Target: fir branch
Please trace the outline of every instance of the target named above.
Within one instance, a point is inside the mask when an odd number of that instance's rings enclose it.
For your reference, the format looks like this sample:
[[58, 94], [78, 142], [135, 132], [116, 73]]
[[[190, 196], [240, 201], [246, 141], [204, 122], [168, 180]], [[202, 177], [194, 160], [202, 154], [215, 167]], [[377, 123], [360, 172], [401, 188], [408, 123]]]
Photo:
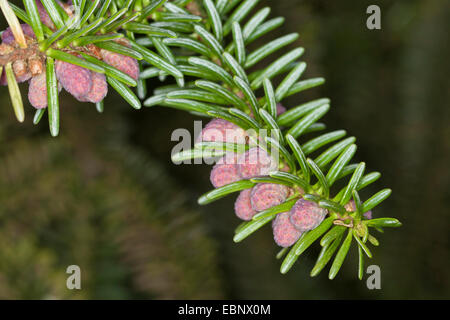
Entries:
[[[284, 215], [277, 210], [296, 211], [298, 203], [314, 207], [328, 216], [318, 225], [295, 234], [296, 238], [281, 266], [281, 273], [287, 272], [303, 252], [321, 237], [324, 247], [310, 275], [316, 276], [326, 265], [337, 251], [329, 273], [329, 279], [335, 278], [355, 238], [360, 255], [359, 278], [363, 262], [361, 252], [372, 256], [366, 242], [378, 243], [370, 233], [370, 228], [397, 227], [402, 224], [394, 218], [369, 219], [368, 213], [390, 195], [391, 189], [382, 189], [363, 203], [359, 198], [359, 192], [380, 177], [378, 172], [364, 174], [365, 163], [350, 163], [356, 152], [355, 137], [346, 137], [346, 131], [340, 130], [323, 134], [307, 140], [305, 134], [325, 129], [325, 125], [318, 122], [330, 109], [330, 99], [323, 98], [292, 107], [286, 113], [278, 114], [277, 107], [285, 98], [322, 84], [323, 78], [301, 79], [307, 64], [300, 60], [305, 48], [284, 49], [299, 37], [296, 33], [269, 40], [256, 50], [249, 49], [249, 45], [279, 27], [285, 21], [279, 17], [268, 20], [270, 9], [266, 8], [253, 12], [260, 0], [175, 1], [171, 2], [154, 0], [139, 1], [127, 0], [91, 1], [74, 1], [73, 11], [53, 0], [43, 0], [43, 9], [49, 19], [46, 27], [42, 26], [38, 17], [41, 13], [31, 0], [24, 0], [26, 11], [14, 6], [9, 11], [31, 26], [36, 38], [27, 37], [25, 45], [16, 24], [10, 26], [16, 39], [11, 52], [3, 48], [0, 58], [0, 66], [6, 66], [12, 85], [17, 86], [10, 71], [11, 63], [30, 56], [29, 51], [47, 61], [47, 90], [49, 94], [49, 116], [52, 134], [57, 135], [57, 85], [53, 75], [52, 58], [106, 75], [108, 83], [130, 104], [138, 110], [141, 105], [140, 100], [127, 85], [137, 85], [139, 96], [147, 107], [158, 105], [182, 110], [212, 118], [219, 118], [246, 130], [251, 129], [256, 133], [247, 137], [251, 143], [261, 141], [281, 155], [280, 171], [267, 173], [262, 177], [251, 177], [220, 186], [200, 197], [199, 204], [206, 204], [235, 192], [256, 188], [262, 183], [271, 183], [290, 190], [291, 196], [281, 206], [261, 211], [255, 220], [249, 221], [237, 228], [234, 241], [241, 241], [270, 221]], [[100, 49], [152, 65], [138, 71], [142, 79], [131, 79], [115, 66], [107, 66], [97, 56]], [[172, 85], [155, 90], [152, 96], [146, 97], [143, 80], [154, 77], [164, 79], [168, 75], [173, 76], [179, 87]], [[174, 160], [202, 157], [204, 145], [172, 156]], [[348, 234], [329, 235], [334, 225], [348, 229]], [[263, 129], [273, 133], [276, 138], [260, 139]], [[20, 109], [15, 88], [12, 93], [16, 114]], [[35, 116], [36, 124], [41, 118], [44, 111], [38, 110]], [[104, 41], [123, 35], [126, 41]], [[345, 185], [340, 191], [333, 187], [338, 181]], [[257, 68], [258, 63], [269, 60], [264, 68]], [[230, 146], [218, 150], [214, 148], [207, 151], [229, 151]], [[104, 110], [100, 100], [96, 105], [99, 111]], [[282, 80], [276, 88], [273, 84], [278, 79]]]
[[[391, 194], [389, 189], [382, 190], [363, 203], [359, 203], [358, 192], [379, 177], [378, 173], [364, 174], [365, 163], [348, 165], [356, 152], [355, 137], [345, 138], [346, 132], [341, 130], [324, 134], [305, 142], [304, 136], [329, 110], [329, 99], [319, 99], [290, 109], [280, 116], [276, 115], [276, 104], [282, 102], [284, 98], [323, 83], [323, 79], [300, 80], [307, 64], [299, 60], [304, 48], [292, 49], [285, 54], [281, 53], [283, 48], [297, 39], [297, 34], [287, 35], [271, 41], [252, 52], [247, 45], [277, 27], [272, 21], [264, 22], [267, 17], [266, 11], [251, 15], [252, 8], [259, 2], [254, 0], [236, 1], [232, 5], [240, 4], [233, 10], [231, 5], [223, 7], [223, 3], [204, 0], [201, 7], [206, 11], [206, 19], [194, 26], [194, 32], [184, 35], [191, 42], [180, 49], [173, 48], [174, 56], [190, 56], [185, 60], [180, 60], [179, 69], [199, 68], [199, 72], [189, 72], [188, 76], [200, 78], [193, 83], [196, 88], [179, 90], [174, 89], [169, 92], [160, 94], [158, 100], [161, 106], [173, 107], [173, 96], [182, 91], [185, 101], [179, 103], [178, 107], [193, 111], [192, 106], [200, 101], [201, 92], [213, 94], [217, 97], [201, 104], [204, 111], [213, 118], [218, 117], [234, 123], [245, 122], [242, 128], [281, 130], [277, 144], [289, 166], [289, 173], [270, 174], [272, 178], [265, 177], [243, 180], [219, 187], [201, 196], [198, 203], [206, 204], [235, 192], [255, 187], [255, 183], [269, 182], [277, 184], [282, 179], [291, 186], [305, 190], [306, 194], [298, 194], [292, 199], [280, 205], [280, 210], [287, 211], [296, 200], [302, 199], [313, 202], [328, 212], [328, 218], [313, 230], [306, 231], [292, 247], [282, 264], [281, 273], [287, 272], [306, 249], [322, 236], [322, 241], [329, 238], [326, 233], [333, 226], [348, 229], [348, 234], [340, 247], [341, 237], [335, 237], [332, 247], [329, 239], [311, 274], [315, 276], [323, 269], [337, 251], [329, 274], [330, 280], [336, 276], [348, 252], [353, 238], [359, 249], [366, 253], [370, 252], [365, 242], [370, 236], [368, 226], [401, 226], [397, 219], [389, 218], [377, 225], [363, 215], [387, 198]], [[234, 241], [239, 242], [273, 219], [281, 211], [274, 207], [256, 214], [254, 221], [247, 222], [236, 230]], [[206, 111], [221, 103], [221, 99], [226, 99], [230, 106], [227, 113]], [[263, 69], [253, 69], [255, 65], [264, 59], [279, 56]], [[350, 175], [342, 190], [333, 190], [332, 185]], [[173, 157], [177, 160], [191, 156], [198, 157], [195, 149]], [[329, 147], [313, 159], [305, 157], [325, 146]], [[274, 90], [272, 81], [277, 77], [284, 77]], [[258, 91], [264, 85], [264, 97], [257, 98]], [[246, 18], [247, 24], [239, 25]], [[352, 208], [351, 197], [356, 204]], [[224, 15], [223, 11], [229, 11], [229, 15]], [[204, 81], [206, 74], [209, 81]], [[299, 139], [304, 141], [301, 145]]]

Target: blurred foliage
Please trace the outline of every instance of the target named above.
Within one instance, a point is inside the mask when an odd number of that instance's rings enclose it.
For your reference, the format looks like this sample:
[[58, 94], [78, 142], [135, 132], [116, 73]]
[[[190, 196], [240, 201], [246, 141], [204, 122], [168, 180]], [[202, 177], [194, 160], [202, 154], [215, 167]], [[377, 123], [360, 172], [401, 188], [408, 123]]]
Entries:
[[[0, 298], [228, 298], [251, 299], [378, 298], [450, 298], [450, 170], [450, 82], [448, 77], [450, 48], [448, 37], [450, 1], [388, 0], [382, 2], [341, 0], [337, 1], [281, 0], [261, 3], [272, 7], [272, 14], [287, 17], [282, 33], [299, 32], [301, 36], [293, 46], [300, 45], [306, 48], [304, 58], [308, 65], [306, 77], [324, 76], [328, 82], [323, 86], [287, 100], [289, 108], [309, 99], [326, 96], [332, 99], [332, 109], [324, 120], [330, 129], [345, 128], [358, 138], [358, 155], [367, 162], [368, 169], [384, 173], [377, 186], [391, 186], [394, 195], [378, 209], [403, 221], [402, 229], [380, 235], [378, 239], [385, 244], [383, 250], [374, 250], [374, 258], [367, 263], [381, 265], [383, 289], [370, 291], [363, 282], [356, 280], [351, 261], [344, 264], [341, 276], [329, 282], [324, 274], [312, 280], [308, 275], [317, 252], [308, 253], [289, 274], [281, 276], [270, 227], [237, 245], [232, 242], [233, 229], [239, 223], [232, 212], [232, 199], [221, 201], [204, 208], [196, 206], [196, 198], [210, 188], [208, 166], [177, 166], [170, 163], [171, 133], [176, 128], [193, 129], [194, 118], [182, 112], [160, 108], [133, 111], [115, 95], [107, 97], [104, 114], [97, 114], [94, 107], [78, 104], [66, 95], [62, 100], [62, 130], [58, 139], [49, 138], [46, 122], [38, 126], [15, 124], [6, 89], [1, 89], [0, 132]], [[83, 290], [75, 292], [65, 289], [65, 268], [71, 264], [81, 265]], [[379, 4], [382, 14], [382, 29], [370, 31], [365, 27], [368, 4]], [[354, 251], [348, 259], [357, 259]], [[148, 82], [149, 89], [157, 83]]]
[[[186, 202], [186, 196], [154, 162], [138, 151], [123, 143], [119, 135], [127, 135], [121, 130], [107, 133], [108, 127], [91, 123], [72, 114], [67, 124], [69, 133], [62, 139], [20, 136], [12, 137], [4, 131], [2, 135], [2, 145], [8, 148], [2, 152], [0, 174], [0, 221], [0, 240], [2, 244], [0, 252], [0, 298], [106, 298], [110, 299], [127, 298], [222, 298], [219, 271], [216, 264], [215, 245], [209, 238], [202, 226], [201, 219]], [[66, 267], [72, 264], [80, 265], [82, 275], [82, 290], [69, 291], [66, 287]]]

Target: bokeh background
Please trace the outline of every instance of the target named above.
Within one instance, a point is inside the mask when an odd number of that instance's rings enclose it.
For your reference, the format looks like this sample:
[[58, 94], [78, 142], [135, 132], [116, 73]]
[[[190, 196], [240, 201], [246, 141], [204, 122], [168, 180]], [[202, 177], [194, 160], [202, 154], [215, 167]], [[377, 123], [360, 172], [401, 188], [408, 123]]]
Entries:
[[[445, 0], [420, 1], [416, 0], [374, 1], [277, 0], [261, 2], [261, 6], [271, 5], [273, 16], [286, 16], [285, 25], [265, 39], [292, 32], [301, 33], [295, 44], [307, 48], [303, 59], [309, 64], [305, 77], [325, 76], [327, 84], [288, 99], [285, 105], [294, 106], [313, 98], [330, 97], [333, 109], [324, 118], [329, 130], [344, 128], [358, 139], [357, 159], [367, 163], [368, 169], [382, 172], [382, 177], [369, 191], [374, 192], [383, 187], [393, 188], [393, 195], [374, 212], [375, 216], [395, 216], [403, 222], [403, 227], [378, 236], [382, 246], [374, 249], [374, 257], [370, 263], [380, 265], [382, 274], [382, 290], [368, 290], [364, 281], [356, 280], [357, 258], [354, 248], [336, 280], [328, 281], [326, 272], [313, 279], [308, 277], [319, 248], [309, 249], [287, 276], [278, 273], [280, 262], [274, 258], [277, 250], [269, 226], [237, 245], [232, 242], [233, 231], [239, 222], [233, 212], [234, 196], [200, 208], [195, 200], [210, 188], [207, 165], [175, 166], [170, 160], [171, 148], [177, 143], [170, 141], [171, 132], [178, 127], [193, 130], [194, 117], [182, 112], [158, 107], [135, 111], [113, 93], [106, 98], [104, 114], [98, 114], [93, 105], [77, 102], [66, 94], [61, 95], [61, 131], [59, 137], [51, 139], [45, 119], [37, 126], [32, 125], [33, 109], [28, 104], [25, 124], [15, 122], [6, 87], [0, 89], [0, 299], [210, 299], [223, 298], [246, 299], [328, 299], [341, 298], [386, 299], [450, 299], [450, 125], [449, 40], [450, 2]], [[71, 291], [66, 288], [66, 267], [72, 264], [80, 265], [82, 273], [82, 289]], [[366, 7], [371, 4], [380, 5], [382, 14], [382, 30], [366, 29]], [[159, 83], [148, 81], [150, 90]]]

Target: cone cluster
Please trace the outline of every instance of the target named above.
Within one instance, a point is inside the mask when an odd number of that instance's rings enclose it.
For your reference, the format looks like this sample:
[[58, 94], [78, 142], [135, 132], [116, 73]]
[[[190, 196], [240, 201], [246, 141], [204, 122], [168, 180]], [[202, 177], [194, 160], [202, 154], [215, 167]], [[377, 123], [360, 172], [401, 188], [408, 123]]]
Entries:
[[[47, 93], [45, 59], [45, 55], [37, 49], [36, 38], [32, 28], [26, 24], [22, 24], [21, 26], [27, 42], [30, 43], [30, 47], [35, 49], [33, 54], [24, 54], [23, 57], [19, 55], [14, 61], [12, 65], [15, 77], [18, 83], [29, 82], [28, 98], [31, 105], [37, 109], [47, 108]], [[102, 101], [107, 94], [108, 90], [107, 80], [105, 75], [87, 69], [67, 62], [56, 60], [56, 76], [59, 83], [59, 91], [63, 88], [79, 101], [97, 103]], [[139, 65], [136, 59], [117, 53], [101, 49], [92, 44], [83, 47], [83, 51], [103, 61], [133, 78], [137, 80], [139, 76]], [[12, 54], [19, 46], [16, 41], [10, 28], [8, 28], [1, 34], [0, 55]], [[55, 27], [47, 12], [44, 8], [41, 2], [38, 0], [36, 2], [40, 17], [42, 23], [51, 29]], [[76, 48], [68, 47], [65, 51], [82, 59], [81, 55], [75, 51]], [[0, 78], [0, 85], [7, 85], [6, 76], [4, 69]], [[70, 7], [67, 4], [59, 3], [67, 13], [72, 14]], [[127, 40], [123, 39], [119, 39], [120, 44], [128, 46]]]
[[[280, 247], [288, 247], [294, 244], [302, 234], [317, 227], [324, 219], [329, 212], [325, 209], [321, 208], [317, 203], [300, 198], [304, 191], [297, 187], [295, 189], [282, 184], [272, 183], [258, 183], [251, 188], [241, 191], [234, 204], [234, 210], [237, 217], [245, 221], [249, 221], [258, 213], [282, 204], [292, 196], [299, 195], [298, 199], [289, 211], [277, 214], [272, 224], [274, 240]], [[227, 152], [213, 167], [210, 174], [210, 181], [214, 187], [218, 188], [243, 179], [268, 176], [272, 171], [288, 171], [288, 166], [274, 158], [263, 148], [259, 146], [253, 146], [243, 153]], [[216, 118], [207, 123], [196, 142], [216, 142], [249, 144], [249, 138], [245, 130], [234, 124], [225, 120]], [[354, 203], [349, 203], [345, 206], [348, 211], [354, 211]]]

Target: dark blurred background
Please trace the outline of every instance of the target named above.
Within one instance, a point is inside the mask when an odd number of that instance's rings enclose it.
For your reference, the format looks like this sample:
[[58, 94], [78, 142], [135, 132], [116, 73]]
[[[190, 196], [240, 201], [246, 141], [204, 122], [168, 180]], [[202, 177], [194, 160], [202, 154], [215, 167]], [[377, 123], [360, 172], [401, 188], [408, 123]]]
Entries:
[[[369, 171], [379, 170], [383, 177], [370, 188], [367, 196], [383, 187], [393, 188], [393, 195], [374, 212], [374, 216], [395, 216], [403, 222], [403, 227], [377, 235], [382, 245], [374, 250], [374, 258], [368, 263], [380, 265], [382, 274], [381, 290], [368, 290], [365, 283], [356, 279], [357, 257], [353, 248], [337, 279], [329, 282], [326, 271], [317, 278], [308, 277], [319, 248], [308, 251], [287, 275], [281, 275], [270, 227], [266, 227], [239, 244], [232, 243], [233, 231], [239, 222], [233, 212], [234, 196], [200, 208], [195, 199], [211, 188], [207, 165], [175, 166], [170, 159], [171, 148], [177, 143], [170, 141], [171, 132], [178, 127], [193, 130], [194, 117], [182, 112], [158, 107], [135, 111], [113, 93], [106, 98], [104, 114], [98, 114], [93, 105], [77, 102], [66, 94], [61, 95], [61, 131], [58, 138], [51, 138], [45, 117], [37, 127], [32, 125], [33, 109], [28, 103], [26, 123], [20, 124], [15, 121], [6, 86], [0, 90], [0, 299], [93, 299], [168, 299], [226, 298], [245, 299], [319, 299], [323, 298], [414, 299], [450, 298], [450, 172], [450, 125], [449, 40], [450, 2], [445, 0], [350, 1], [277, 0], [261, 2], [261, 6], [271, 5], [273, 16], [286, 16], [285, 25], [265, 39], [296, 31], [301, 35], [295, 44], [307, 48], [303, 59], [309, 64], [304, 78], [322, 76], [328, 81], [324, 85], [287, 99], [286, 106], [294, 106], [314, 98], [331, 97], [332, 109], [324, 119], [329, 130], [344, 129], [357, 137], [358, 151], [356, 160], [365, 161]], [[82, 274], [82, 289], [70, 291], [66, 287], [66, 267], [73, 264], [80, 265]], [[366, 7], [371, 4], [380, 5], [382, 17], [382, 30], [366, 29]], [[150, 90], [159, 84], [148, 81]]]

